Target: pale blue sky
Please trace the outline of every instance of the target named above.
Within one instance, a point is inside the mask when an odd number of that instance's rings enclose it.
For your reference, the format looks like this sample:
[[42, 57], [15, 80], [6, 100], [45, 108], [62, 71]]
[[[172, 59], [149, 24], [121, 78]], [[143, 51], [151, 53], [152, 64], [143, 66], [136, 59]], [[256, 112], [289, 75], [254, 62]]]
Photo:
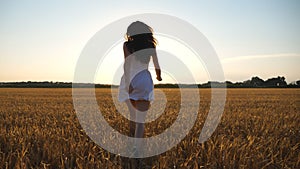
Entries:
[[[172, 15], [187, 21], [198, 28], [208, 39], [214, 47], [222, 63], [226, 79], [233, 81], [242, 81], [258, 75], [264, 79], [278, 75], [286, 77], [288, 82], [300, 79], [299, 69], [300, 57], [300, 1], [294, 0], [258, 0], [246, 1], [242, 0], [206, 1], [157, 1], [80, 1], [76, 0], [70, 1], [57, 0], [45, 1], [32, 0], [22, 1], [0, 1], [0, 81], [72, 81], [76, 63], [81, 51], [88, 40], [98, 31], [106, 25], [125, 16], [142, 13], [160, 13]], [[108, 83], [111, 81], [101, 77], [97, 77], [98, 83]], [[202, 83], [208, 80], [204, 78], [197, 80]], [[121, 61], [123, 56], [119, 56]]]

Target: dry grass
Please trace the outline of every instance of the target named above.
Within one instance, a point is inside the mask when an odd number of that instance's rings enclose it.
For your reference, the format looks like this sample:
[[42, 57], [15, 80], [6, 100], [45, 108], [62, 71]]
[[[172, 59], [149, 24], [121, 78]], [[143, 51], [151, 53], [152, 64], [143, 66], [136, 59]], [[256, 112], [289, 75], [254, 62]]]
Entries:
[[[210, 103], [210, 89], [200, 89], [201, 98], [199, 114], [195, 125], [191, 131], [180, 144], [163, 154], [153, 157], [144, 159], [145, 167], [154, 168], [300, 168], [300, 89], [228, 89], [227, 100], [224, 113], [220, 124], [210, 139], [203, 144], [199, 144], [197, 140], [209, 109]], [[72, 103], [71, 89], [2, 89], [0, 91], [0, 168], [128, 168], [129, 160], [110, 153], [93, 143], [82, 129], [77, 119]], [[168, 100], [164, 114], [155, 121], [146, 124], [146, 138], [162, 132], [175, 121], [180, 104], [180, 92], [176, 89], [163, 89]], [[103, 114], [111, 126], [119, 126], [114, 128], [123, 134], [128, 134], [128, 120], [118, 114], [111, 99], [110, 90], [106, 89], [96, 89], [97, 99]]]

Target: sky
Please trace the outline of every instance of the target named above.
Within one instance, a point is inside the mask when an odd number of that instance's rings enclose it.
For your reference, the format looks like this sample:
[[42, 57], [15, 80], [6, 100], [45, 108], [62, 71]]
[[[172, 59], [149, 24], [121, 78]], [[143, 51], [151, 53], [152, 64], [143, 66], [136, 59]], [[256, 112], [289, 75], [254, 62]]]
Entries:
[[[72, 82], [77, 61], [83, 49], [89, 40], [103, 27], [119, 19], [136, 14], [149, 13], [158, 13], [171, 15], [186, 21], [197, 28], [208, 40], [214, 48], [220, 60], [226, 80], [235, 82], [247, 80], [254, 76], [258, 76], [265, 80], [272, 77], [285, 76], [288, 83], [300, 79], [300, 17], [300, 0], [267, 0], [263, 1], [259, 0], [246, 1], [242, 0], [206, 1], [194, 0], [181, 1], [177, 0], [153, 1], [92, 1], [74, 0], [70, 1], [62, 0], [41, 1], [35, 0], [20, 1], [10, 0], [2, 0], [0, 5], [0, 82], [23, 81], [59, 81]], [[193, 62], [193, 53], [183, 45], [171, 39], [157, 35], [159, 44], [157, 48], [174, 54], [188, 66], [195, 77], [195, 82], [202, 83], [211, 80], [205, 70], [205, 65], [200, 65]], [[95, 76], [95, 83], [117, 83], [120, 75], [116, 76], [116, 70], [122, 66], [123, 61], [122, 40], [107, 52], [106, 60], [99, 65], [98, 72]], [[162, 83], [174, 82], [173, 73], [164, 70]], [[176, 72], [177, 82], [188, 83], [183, 74]], [[171, 64], [172, 61], [162, 62], [162, 70], [164, 64]]]

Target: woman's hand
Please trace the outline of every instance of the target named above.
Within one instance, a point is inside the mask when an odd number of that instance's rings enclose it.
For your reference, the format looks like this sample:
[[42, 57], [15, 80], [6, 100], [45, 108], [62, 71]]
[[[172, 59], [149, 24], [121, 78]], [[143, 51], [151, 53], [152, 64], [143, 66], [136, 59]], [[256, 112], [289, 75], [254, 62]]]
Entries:
[[156, 74], [156, 78], [158, 81], [162, 81], [161, 74], [161, 70], [159, 69], [155, 69]]

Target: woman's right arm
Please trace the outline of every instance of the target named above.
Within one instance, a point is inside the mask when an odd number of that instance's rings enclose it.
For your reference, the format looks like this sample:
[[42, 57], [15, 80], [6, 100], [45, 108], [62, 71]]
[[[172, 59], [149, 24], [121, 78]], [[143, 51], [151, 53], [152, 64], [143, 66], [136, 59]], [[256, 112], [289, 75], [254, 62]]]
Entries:
[[156, 79], [159, 81], [162, 81], [161, 75], [161, 71], [158, 60], [156, 50], [154, 50], [154, 53], [152, 57], [154, 66], [155, 68], [156, 75]]
[[128, 92], [129, 91], [129, 87], [130, 79], [129, 75], [130, 63], [127, 57], [131, 54], [130, 53], [127, 46], [127, 45], [126, 41], [123, 45], [124, 59], [124, 70], [125, 84], [125, 88]]

